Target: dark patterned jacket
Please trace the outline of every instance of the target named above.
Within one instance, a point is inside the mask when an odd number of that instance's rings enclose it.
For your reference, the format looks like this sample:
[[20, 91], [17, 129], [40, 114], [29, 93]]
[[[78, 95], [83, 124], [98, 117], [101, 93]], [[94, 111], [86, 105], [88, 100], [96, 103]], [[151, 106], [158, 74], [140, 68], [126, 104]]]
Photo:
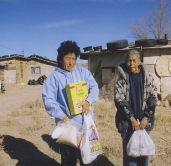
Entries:
[[[115, 104], [117, 108], [116, 119], [115, 118], [116, 126], [119, 132], [124, 134], [127, 132], [128, 126], [129, 124], [130, 126], [130, 120], [129, 120], [131, 116], [134, 116], [133, 112], [130, 106], [131, 105], [130, 96], [130, 92], [129, 75], [127, 71], [126, 66], [125, 64], [121, 64], [118, 68], [119, 77], [116, 83], [116, 85], [114, 91], [114, 98]], [[156, 104], [157, 102], [157, 88], [156, 83], [153, 78], [148, 72], [143, 64], [141, 63], [139, 67], [140, 67], [140, 71], [142, 74], [143, 79], [141, 80], [143, 81], [142, 92], [143, 96], [141, 96], [143, 102], [140, 117], [140, 122], [144, 116], [148, 117], [148, 121], [147, 125], [145, 129], [149, 131], [153, 129], [155, 117], [154, 118]]]

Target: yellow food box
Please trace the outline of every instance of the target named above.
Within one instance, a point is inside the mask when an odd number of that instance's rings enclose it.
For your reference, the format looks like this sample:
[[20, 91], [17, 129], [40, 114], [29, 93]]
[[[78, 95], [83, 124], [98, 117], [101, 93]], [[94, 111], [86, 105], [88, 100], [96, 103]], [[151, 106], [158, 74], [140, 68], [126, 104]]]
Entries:
[[71, 115], [76, 115], [82, 113], [82, 103], [86, 100], [88, 96], [88, 92], [87, 88], [86, 81], [80, 81], [82, 82], [78, 82], [70, 84], [69, 84], [65, 86], [68, 100], [69, 104], [70, 110]]

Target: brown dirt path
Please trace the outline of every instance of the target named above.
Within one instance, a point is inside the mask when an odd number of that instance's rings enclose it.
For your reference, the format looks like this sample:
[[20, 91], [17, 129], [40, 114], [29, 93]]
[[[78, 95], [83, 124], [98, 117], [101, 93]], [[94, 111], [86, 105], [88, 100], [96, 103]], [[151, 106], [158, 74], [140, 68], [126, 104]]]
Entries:
[[34, 101], [38, 98], [41, 98], [41, 95], [42, 85], [31, 86], [27, 85], [6, 85], [5, 90], [6, 88], [5, 94], [1, 94], [0, 97], [0, 105], [1, 109], [0, 113], [4, 115], [4, 110], [7, 113], [12, 110], [18, 107], [24, 103], [30, 101]]
[[[53, 158], [49, 157], [49, 152], [56, 157], [56, 153], [50, 149], [48, 143], [42, 139], [51, 139], [49, 134], [52, 131], [54, 122], [50, 118], [45, 112], [45, 116], [46, 117], [36, 117], [27, 115], [16, 115], [12, 116], [11, 114], [17, 110], [17, 112], [24, 112], [25, 110], [21, 106], [29, 102], [35, 102], [38, 98], [41, 102], [41, 97], [42, 85], [28, 86], [30, 85], [6, 85], [5, 90], [6, 88], [5, 94], [0, 94], [0, 136], [1, 138], [5, 137], [3, 144], [5, 144], [5, 150], [0, 146], [0, 166], [28, 165], [38, 166], [41, 165], [54, 165], [54, 164], [58, 166], [58, 162], [56, 162]], [[40, 134], [37, 123], [35, 122], [34, 118], [37, 118], [38, 123], [42, 126], [46, 123], [41, 123], [42, 118], [46, 120], [47, 117], [47, 122], [52, 124], [50, 129], [47, 125]], [[44, 113], [45, 111], [41, 105], [42, 112]], [[0, 139], [0, 145], [2, 144], [2, 139]], [[38, 110], [39, 112], [39, 107]]]

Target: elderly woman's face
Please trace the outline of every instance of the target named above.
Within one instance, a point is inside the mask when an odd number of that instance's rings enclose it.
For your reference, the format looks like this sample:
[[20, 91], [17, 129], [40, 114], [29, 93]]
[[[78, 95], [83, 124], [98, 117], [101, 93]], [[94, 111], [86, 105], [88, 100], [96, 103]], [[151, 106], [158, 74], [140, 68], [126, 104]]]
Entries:
[[126, 61], [126, 65], [129, 72], [134, 74], [138, 73], [139, 69], [138, 67], [140, 64], [140, 60], [137, 54], [130, 54], [127, 59]]
[[62, 66], [62, 69], [70, 72], [71, 71], [72, 71], [75, 66], [76, 62], [76, 57], [75, 53], [69, 53], [63, 57], [63, 61], [60, 62]]

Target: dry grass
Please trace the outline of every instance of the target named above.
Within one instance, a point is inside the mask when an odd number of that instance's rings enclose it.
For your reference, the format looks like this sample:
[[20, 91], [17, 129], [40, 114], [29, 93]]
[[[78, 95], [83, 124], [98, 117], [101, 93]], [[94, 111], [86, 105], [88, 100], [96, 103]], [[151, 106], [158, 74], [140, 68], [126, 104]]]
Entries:
[[116, 108], [113, 102], [101, 99], [101, 100], [98, 101], [93, 105], [94, 107], [95, 112], [94, 110], [95, 123], [97, 127], [101, 141], [103, 149], [103, 153], [106, 157], [110, 158], [114, 158], [119, 161], [122, 157], [121, 140], [120, 134], [118, 133], [116, 128], [115, 125], [115, 120]]
[[164, 101], [168, 100], [170, 106], [171, 104], [171, 94], [168, 94], [164, 99]]
[[[101, 140], [103, 147], [104, 155], [110, 159], [114, 159], [115, 163], [119, 163], [119, 160], [122, 160], [122, 141], [120, 135], [117, 131], [116, 127], [115, 126], [115, 120], [116, 108], [113, 102], [108, 101], [104, 100], [100, 100], [94, 104], [95, 112], [94, 111], [95, 116], [95, 120]], [[155, 124], [154, 129], [150, 134], [156, 145], [156, 154], [166, 154], [162, 157], [166, 160], [171, 160], [167, 158], [171, 157], [171, 148], [170, 143], [171, 145], [171, 140], [169, 139], [168, 139], [171, 133], [170, 127], [171, 123], [171, 116], [170, 109], [168, 109], [164, 111], [164, 108], [160, 107], [156, 110], [155, 119]], [[151, 162], [153, 161], [151, 158]], [[156, 163], [158, 162], [156, 159]], [[157, 135], [157, 140], [156, 138]]]
[[[120, 165], [122, 160], [122, 139], [115, 126], [115, 120], [116, 108], [113, 102], [102, 99], [93, 104], [94, 110], [94, 120], [98, 130], [103, 149], [103, 155], [105, 156], [116, 165]], [[45, 110], [42, 100], [40, 99], [33, 102], [29, 102], [12, 111], [9, 120], [5, 122], [5, 125], [10, 127], [19, 125], [19, 131], [21, 135], [32, 136], [39, 136], [47, 130], [48, 135], [53, 131], [51, 129], [55, 126], [54, 121], [50, 119]], [[156, 145], [156, 153], [159, 154], [163, 153], [166, 156], [163, 156], [163, 162], [165, 159], [168, 164], [171, 156], [171, 148], [170, 146], [171, 142], [170, 138], [168, 141], [168, 139], [171, 133], [170, 127], [171, 123], [171, 115], [169, 110], [163, 111], [156, 110], [156, 118], [154, 130], [150, 134]], [[3, 149], [3, 136], [0, 139], [0, 150]], [[151, 163], [158, 162], [156, 158], [151, 159]], [[48, 129], [50, 125], [53, 126], [49, 129]]]
[[12, 119], [9, 120], [8, 119], [4, 125], [7, 126], [12, 126], [17, 124], [16, 120]]
[[171, 123], [171, 116], [170, 111], [157, 112], [156, 110], [155, 122], [154, 131], [158, 131], [159, 132], [160, 130], [161, 135], [167, 135], [165, 134], [170, 135], [171, 133], [170, 127]]
[[160, 113], [156, 112], [155, 120], [157, 121], [155, 121], [156, 123], [157, 124], [169, 122], [171, 122], [171, 115], [169, 111], [165, 112], [158, 112]]
[[[41, 99], [37, 99], [37, 100], [33, 102], [34, 101], [27, 102], [26, 104], [22, 105], [18, 108], [12, 111], [10, 116], [13, 117], [13, 121], [16, 123], [11, 123], [11, 125], [20, 125], [23, 127], [20, 127], [20, 133], [24, 135], [37, 135], [40, 133], [37, 131], [40, 131], [46, 123], [47, 116], [48, 116], [44, 108], [44, 105], [42, 100]], [[10, 127], [10, 122], [8, 122], [8, 123]], [[24, 128], [23, 126], [24, 124]], [[27, 123], [28, 122], [30, 123]]]
[[167, 166], [168, 165], [170, 165], [169, 161], [171, 161], [170, 156], [171, 158], [171, 141], [170, 137], [171, 133], [170, 127], [171, 123], [171, 118], [170, 109], [165, 109], [161, 107], [158, 107], [156, 111], [155, 118], [155, 123], [154, 128], [152, 132], [154, 132], [154, 135], [153, 133], [152, 138], [156, 146], [156, 154], [157, 154], [163, 158], [164, 160], [168, 162]]
[[46, 112], [44, 111], [44, 107], [43, 103], [41, 99], [37, 99], [34, 103], [33, 101], [28, 102], [25, 104], [16, 109], [11, 112], [11, 116], [15, 116], [13, 117], [20, 116], [41, 116], [41, 117], [45, 115], [46, 117]]

